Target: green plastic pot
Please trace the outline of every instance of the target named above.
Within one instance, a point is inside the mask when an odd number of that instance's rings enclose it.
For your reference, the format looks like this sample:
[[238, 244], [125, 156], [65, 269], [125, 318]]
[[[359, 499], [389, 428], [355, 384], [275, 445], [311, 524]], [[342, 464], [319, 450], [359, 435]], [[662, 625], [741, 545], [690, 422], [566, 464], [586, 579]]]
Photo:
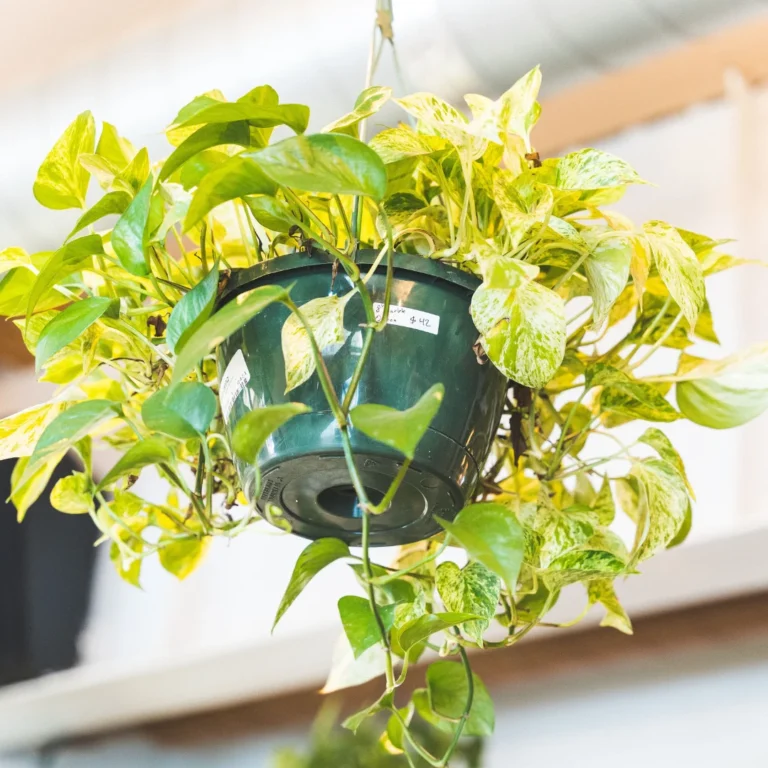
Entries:
[[[469, 313], [471, 297], [480, 282], [472, 276], [438, 262], [411, 255], [396, 255], [390, 322], [375, 338], [353, 404], [378, 403], [402, 410], [412, 406], [435, 382], [445, 386], [443, 405], [416, 450], [415, 458], [388, 510], [371, 520], [371, 545], [394, 545], [421, 540], [442, 530], [434, 517], [451, 520], [474, 493], [501, 417], [507, 381], [490, 363], [480, 364], [472, 347], [479, 337]], [[218, 355], [222, 404], [229, 430], [251, 409], [289, 401], [305, 403], [313, 412], [297, 416], [271, 435], [257, 459], [262, 476], [259, 491], [255, 467], [238, 461], [238, 469], [246, 496], [263, 515], [271, 503], [281, 508], [294, 533], [307, 538], [336, 537], [354, 544], [360, 541], [361, 513], [345, 462], [339, 432], [316, 375], [287, 395], [280, 332], [290, 310], [273, 304], [221, 344]], [[324, 253], [296, 253], [232, 273], [223, 302], [258, 286], [271, 283], [291, 288], [291, 298], [299, 306], [317, 297], [346, 294], [353, 286], [341, 268], [334, 277], [332, 259]], [[379, 501], [402, 465], [403, 456], [352, 428], [350, 436], [360, 476], [372, 502]], [[343, 397], [361, 352], [364, 311], [359, 294], [348, 302], [344, 315], [345, 343], [324, 349], [323, 356], [337, 392]], [[382, 264], [367, 284], [375, 302], [383, 302], [386, 270]], [[373, 263], [376, 253], [363, 250], [356, 258], [362, 269]]]

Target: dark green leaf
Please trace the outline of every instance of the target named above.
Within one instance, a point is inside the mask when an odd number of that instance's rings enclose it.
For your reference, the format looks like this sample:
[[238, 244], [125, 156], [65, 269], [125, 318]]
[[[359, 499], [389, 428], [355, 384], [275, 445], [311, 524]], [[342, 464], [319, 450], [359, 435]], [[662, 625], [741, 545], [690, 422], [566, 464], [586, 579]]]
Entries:
[[95, 124], [92, 114], [87, 111], [79, 115], [68, 127], [49, 153], [40, 167], [33, 188], [35, 198], [44, 206], [53, 209], [63, 209], [84, 207], [89, 178], [89, 172], [78, 163], [78, 156], [83, 153], [93, 153], [95, 141]]
[[229, 123], [218, 123], [207, 125], [199, 129], [181, 143], [168, 158], [165, 162], [159, 174], [159, 180], [163, 181], [167, 179], [188, 160], [204, 150], [223, 145], [239, 145], [247, 148], [251, 143], [250, 127], [247, 121], [237, 121]]
[[423, 395], [415, 405], [405, 411], [401, 411], [387, 406], [372, 404], [365, 404], [357, 406], [351, 410], [350, 415], [353, 427], [371, 438], [398, 450], [408, 458], [413, 459], [417, 445], [426, 432], [440, 407], [444, 394], [443, 384], [435, 384]]
[[158, 436], [152, 436], [136, 443], [130, 448], [126, 452], [108, 472], [97, 486], [97, 491], [107, 487], [123, 476], [136, 473], [146, 466], [161, 464], [173, 461], [174, 455], [166, 439]]
[[248, 153], [270, 177], [280, 184], [300, 191], [339, 194], [367, 195], [380, 201], [386, 193], [387, 176], [385, 166], [375, 151], [365, 144], [351, 137], [337, 134], [315, 134], [308, 136], [297, 136], [282, 141], [255, 152]]
[[165, 333], [166, 342], [171, 351], [176, 351], [182, 347], [187, 339], [210, 317], [216, 301], [219, 278], [219, 269], [217, 263], [199, 283], [186, 293], [174, 307], [169, 318]]
[[288, 233], [299, 221], [282, 201], [272, 196], [263, 195], [256, 197], [245, 197], [244, 201], [250, 209], [255, 219], [267, 229], [277, 232]]
[[147, 230], [150, 213], [153, 182], [150, 176], [144, 184], [134, 199], [113, 228], [111, 241], [113, 248], [124, 268], [129, 272], [138, 276], [146, 276], [149, 272], [146, 255]]
[[248, 195], [261, 194], [273, 195], [277, 190], [276, 184], [261, 170], [260, 166], [251, 159], [242, 155], [237, 155], [212, 171], [201, 180], [190, 205], [183, 227], [184, 231], [188, 231], [215, 207], [225, 202]]
[[201, 382], [181, 382], [173, 386], [160, 389], [144, 402], [142, 409], [142, 418], [147, 427], [151, 430], [164, 433], [182, 440], [194, 439], [204, 435], [216, 413], [217, 405], [216, 397], [210, 388]]
[[256, 409], [244, 415], [237, 424], [232, 435], [232, 448], [235, 454], [244, 461], [250, 464], [255, 464], [259, 452], [266, 439], [277, 429], [295, 416], [311, 411], [309, 407], [301, 403], [283, 403]]
[[523, 559], [525, 544], [523, 529], [511, 511], [500, 504], [489, 502], [468, 505], [461, 510], [453, 522], [437, 519], [441, 526], [466, 549], [469, 555], [480, 562], [500, 578], [513, 595]]
[[91, 265], [92, 256], [104, 253], [102, 240], [100, 236], [95, 234], [81, 237], [66, 244], [52, 254], [41, 269], [29, 294], [27, 306], [27, 322], [37, 306], [39, 301], [55, 285], [61, 282], [74, 273], [81, 270], [87, 266]]
[[279, 606], [273, 625], [273, 631], [279, 621], [298, 596], [312, 579], [322, 570], [335, 561], [350, 556], [349, 547], [342, 541], [332, 538], [327, 538], [314, 541], [302, 552], [297, 561], [287, 588]]
[[92, 297], [74, 302], [54, 317], [43, 329], [38, 339], [35, 350], [35, 365], [38, 372], [51, 357], [76, 339], [89, 327], [107, 312], [114, 301], [106, 297]]
[[287, 299], [289, 295], [285, 289], [277, 285], [266, 285], [255, 289], [251, 292], [228, 303], [191, 334], [179, 351], [174, 369], [172, 383], [180, 382], [203, 357], [212, 351], [222, 342], [270, 304]]
[[[468, 698], [469, 687], [466, 673], [461, 663], [450, 661], [439, 661], [430, 665], [427, 670], [426, 677], [430, 708], [438, 717], [457, 720], [463, 715]], [[488, 736], [493, 733], [495, 722], [493, 703], [484, 685], [478, 676], [473, 674], [473, 701], [464, 731], [466, 736]]]
[[[364, 652], [377, 643], [382, 641], [380, 630], [368, 599], [355, 596], [345, 596], [340, 599], [338, 605], [339, 612], [344, 630], [353, 652], [355, 659], [359, 658]], [[378, 606], [378, 612], [384, 626], [385, 632], [389, 632], [394, 624], [395, 604]]]
[[401, 648], [405, 652], [425, 641], [438, 632], [454, 627], [466, 622], [474, 622], [483, 618], [475, 613], [459, 612], [444, 612], [433, 614], [425, 614], [409, 621], [401, 628], [398, 634], [398, 640]]

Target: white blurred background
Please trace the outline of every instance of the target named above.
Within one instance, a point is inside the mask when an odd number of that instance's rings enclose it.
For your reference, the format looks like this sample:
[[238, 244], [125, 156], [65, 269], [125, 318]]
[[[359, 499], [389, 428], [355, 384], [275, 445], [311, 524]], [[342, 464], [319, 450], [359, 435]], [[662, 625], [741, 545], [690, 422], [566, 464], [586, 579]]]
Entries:
[[[160, 129], [195, 94], [217, 87], [232, 99], [261, 83], [273, 84], [283, 100], [309, 103], [315, 129], [348, 110], [362, 86], [374, 5], [373, 1], [139, 0], [121, 4], [94, 0], [0, 0], [0, 244], [42, 250], [57, 244], [68, 230], [68, 213], [41, 212], [30, 193], [37, 166], [55, 139], [76, 113], [88, 108], [159, 158], [167, 147]], [[302, 739], [303, 726], [202, 748], [158, 747], [138, 735], [38, 751], [43, 745], [97, 728], [119, 728], [140, 721], [318, 686], [323, 680], [337, 631], [335, 602], [353, 586], [351, 575], [333, 568], [315, 580], [272, 638], [269, 633], [274, 612], [303, 542], [262, 529], [230, 542], [216, 541], [204, 567], [180, 584], [151, 562], [146, 564], [142, 592], [120, 582], [101, 551], [88, 622], [80, 641], [81, 669], [0, 690], [0, 750], [13, 749], [0, 766], [228, 766], [267, 766], [273, 745]], [[768, 715], [768, 645], [764, 638], [687, 653], [683, 647], [660, 658], [617, 660], [608, 670], [584, 668], [498, 690], [498, 726], [485, 762], [491, 768], [551, 764], [647, 766], [768, 766], [768, 749], [760, 733]], [[533, 65], [541, 63], [544, 75], [542, 131], [548, 128], [548, 100], [561, 104], [568, 94], [732, 29], [768, 28], [768, 0], [395, 0], [395, 39], [410, 90], [429, 90], [457, 103], [467, 91], [496, 96]], [[594, 136], [590, 143], [629, 160], [642, 176], [659, 186], [633, 189], [618, 209], [638, 220], [657, 218], [720, 238], [733, 237], [735, 255], [768, 259], [768, 92], [737, 59], [718, 63], [719, 92], [682, 108], [660, 109], [660, 118]], [[680, 551], [663, 555], [623, 589], [628, 607], [639, 616], [768, 589], [768, 513], [764, 479], [768, 458], [768, 418], [725, 434], [677, 424], [664, 428], [682, 454], [698, 497], [692, 536]], [[708, 291], [724, 355], [768, 336], [768, 270], [747, 268], [715, 277]], [[6, 364], [0, 373], [0, 403], [4, 415], [43, 399], [30, 370]], [[389, 58], [385, 53], [377, 82], [397, 85]], [[670, 84], [662, 78], [646, 87], [662, 93]], [[562, 611], [579, 613], [577, 596]], [[612, 90], [618, 113], [626, 107]], [[768, 629], [768, 598], [762, 603]]]

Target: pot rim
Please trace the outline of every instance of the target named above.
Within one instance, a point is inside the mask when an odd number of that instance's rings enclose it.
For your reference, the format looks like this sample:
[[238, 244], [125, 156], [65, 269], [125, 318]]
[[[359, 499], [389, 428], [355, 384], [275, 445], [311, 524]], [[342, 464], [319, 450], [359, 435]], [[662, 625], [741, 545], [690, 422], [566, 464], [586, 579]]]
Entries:
[[[263, 278], [267, 276], [304, 270], [331, 267], [336, 258], [324, 251], [316, 250], [310, 255], [304, 252], [296, 252], [268, 260], [246, 268], [232, 270], [231, 276], [219, 302], [219, 307], [238, 295], [250, 289]], [[473, 275], [435, 260], [412, 254], [395, 253], [393, 262], [396, 272], [411, 272], [441, 280], [465, 289], [473, 293], [483, 282]], [[380, 252], [372, 249], [359, 250], [354, 261], [358, 264], [366, 266], [373, 264]], [[384, 259], [377, 269], [377, 273], [386, 272], [386, 262]]]

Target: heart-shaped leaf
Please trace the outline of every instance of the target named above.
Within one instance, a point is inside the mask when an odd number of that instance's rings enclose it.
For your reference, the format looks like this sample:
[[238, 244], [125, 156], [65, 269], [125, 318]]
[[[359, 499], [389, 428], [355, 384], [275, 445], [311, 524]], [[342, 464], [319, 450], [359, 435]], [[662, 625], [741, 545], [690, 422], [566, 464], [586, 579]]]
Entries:
[[270, 304], [288, 299], [288, 293], [284, 288], [274, 285], [266, 285], [257, 288], [247, 294], [229, 302], [192, 333], [179, 351], [174, 368], [172, 383], [180, 382], [203, 357], [212, 351], [222, 342]]
[[35, 365], [38, 372], [49, 359], [59, 351], [75, 340], [89, 327], [114, 306], [113, 300], [106, 297], [92, 297], [74, 302], [65, 309], [54, 316], [41, 332], [35, 348]]
[[342, 541], [333, 538], [317, 539], [303, 550], [296, 563], [287, 588], [279, 606], [273, 625], [273, 631], [279, 621], [298, 596], [312, 579], [322, 570], [333, 562], [350, 555], [349, 547]]
[[74, 273], [79, 271], [91, 264], [92, 256], [104, 253], [103, 245], [101, 237], [97, 235], [88, 235], [67, 243], [52, 254], [41, 268], [29, 294], [26, 316], [27, 322], [35, 310], [42, 296], [48, 293], [56, 284], [60, 283]]
[[[426, 677], [430, 708], [437, 716], [455, 721], [463, 715], [469, 693], [469, 686], [466, 673], [461, 663], [450, 661], [438, 661], [428, 667]], [[485, 686], [477, 675], [473, 674], [473, 701], [464, 731], [466, 736], [488, 736], [492, 734], [495, 726], [495, 718], [493, 704]]]
[[251, 135], [249, 123], [245, 121], [236, 121], [228, 123], [215, 123], [201, 127], [182, 142], [166, 160], [159, 174], [159, 181], [165, 181], [188, 160], [204, 150], [223, 145], [238, 145], [248, 148], [251, 144]]
[[762, 414], [768, 407], [768, 344], [760, 344], [721, 360], [702, 360], [692, 364], [674, 376], [664, 378], [676, 382], [676, 400], [683, 414], [692, 421], [703, 426], [719, 429], [729, 428], [741, 425]]
[[460, 612], [443, 612], [434, 614], [425, 614], [415, 618], [406, 623], [398, 632], [398, 639], [401, 649], [406, 652], [412, 648], [427, 640], [434, 634], [467, 622], [471, 622], [482, 618], [474, 613]]
[[405, 411], [401, 411], [384, 405], [368, 404], [359, 405], [351, 410], [350, 417], [354, 428], [359, 430], [371, 438], [387, 445], [401, 452], [409, 459], [413, 459], [417, 445], [426, 432], [440, 407], [444, 396], [444, 388], [442, 384], [435, 384], [423, 395], [415, 405]]
[[341, 133], [358, 138], [358, 124], [379, 111], [384, 104], [391, 98], [392, 88], [383, 86], [373, 86], [362, 91], [356, 100], [353, 110], [349, 113], [331, 123], [323, 128], [323, 132]]
[[219, 277], [218, 263], [216, 263], [206, 276], [180, 299], [173, 309], [169, 318], [165, 333], [166, 342], [171, 351], [175, 351], [183, 346], [186, 341], [210, 316], [213, 310], [217, 296]]
[[122, 413], [119, 404], [109, 400], [96, 399], [76, 403], [57, 415], [45, 428], [36, 444], [21, 481], [23, 485], [46, 459], [55, 453], [64, 452], [92, 431], [108, 418], [112, 418]]
[[662, 280], [667, 289], [682, 311], [691, 328], [695, 327], [698, 316], [705, 304], [705, 292], [703, 268], [689, 245], [685, 242], [676, 229], [661, 221], [646, 222], [643, 228], [652, 255]]
[[[379, 627], [368, 600], [364, 598], [355, 596], [347, 596], [340, 599], [338, 605], [339, 612], [344, 630], [352, 648], [355, 659], [359, 658], [364, 652], [377, 643], [382, 641]], [[378, 606], [378, 612], [384, 626], [385, 632], [389, 632], [393, 625], [396, 606], [393, 604]]]
[[98, 221], [106, 216], [115, 214], [120, 215], [124, 213], [132, 199], [131, 195], [127, 192], [122, 190], [117, 190], [108, 193], [105, 195], [79, 218], [67, 239], [72, 237], [86, 227]]
[[339, 134], [320, 133], [307, 136], [301, 135], [280, 141], [261, 150], [246, 154], [255, 160], [266, 174], [279, 184], [301, 191], [338, 194], [366, 195], [380, 201], [386, 193], [387, 175], [383, 162], [376, 152], [367, 145], [354, 138]]
[[125, 475], [138, 473], [143, 467], [171, 462], [175, 458], [167, 439], [159, 436], [152, 436], [136, 443], [128, 449], [125, 453], [103, 478], [97, 487], [97, 492], [109, 486]]
[[563, 300], [553, 291], [532, 280], [526, 280], [511, 291], [479, 287], [472, 296], [471, 313], [476, 327], [482, 335], [483, 346], [490, 360], [505, 376], [525, 386], [536, 388], [544, 386], [557, 372], [565, 354], [566, 324]]
[[122, 265], [127, 271], [138, 276], [146, 276], [149, 272], [146, 255], [147, 233], [148, 223], [150, 214], [153, 183], [152, 178], [148, 178], [113, 228], [111, 240], [112, 246]]
[[454, 562], [441, 563], [437, 570], [436, 586], [441, 599], [448, 610], [463, 614], [475, 614], [475, 620], [467, 619], [457, 623], [464, 623], [463, 629], [474, 642], [482, 643], [482, 635], [487, 630], [498, 603], [501, 583], [499, 577], [479, 562], [471, 562], [461, 570]]
[[182, 440], [198, 438], [204, 435], [216, 413], [217, 405], [216, 397], [210, 388], [201, 382], [181, 382], [173, 386], [160, 389], [144, 402], [142, 409], [142, 418], [146, 426], [151, 430], [164, 433]]
[[70, 124], [49, 153], [40, 167], [33, 188], [34, 196], [43, 206], [54, 209], [81, 208], [85, 206], [85, 199], [90, 175], [87, 170], [80, 165], [78, 158], [81, 153], [93, 153], [95, 141], [95, 122], [91, 113], [87, 111], [81, 114]]
[[237, 155], [206, 175], [201, 181], [190, 205], [184, 224], [184, 230], [188, 231], [215, 207], [225, 202], [248, 195], [263, 194], [274, 195], [278, 186], [262, 170], [254, 160], [242, 155]]
[[259, 408], [244, 415], [237, 424], [232, 435], [232, 448], [236, 455], [244, 461], [250, 464], [254, 464], [261, 448], [268, 437], [278, 428], [297, 415], [309, 412], [311, 408], [301, 403], [283, 403]]
[[463, 508], [452, 522], [437, 518], [441, 526], [466, 549], [469, 555], [480, 562], [502, 580], [512, 595], [514, 593], [523, 559], [525, 542], [522, 527], [510, 510], [498, 503], [484, 502], [470, 505]]
[[[311, 377], [315, 370], [316, 364], [311, 339], [304, 325], [295, 313], [291, 313], [284, 324], [281, 333], [281, 341], [285, 367], [286, 393], [301, 385]], [[330, 296], [313, 299], [300, 307], [300, 311], [310, 328], [316, 343], [321, 353], [326, 347], [344, 342], [344, 328], [343, 319], [346, 303], [334, 294]]]

